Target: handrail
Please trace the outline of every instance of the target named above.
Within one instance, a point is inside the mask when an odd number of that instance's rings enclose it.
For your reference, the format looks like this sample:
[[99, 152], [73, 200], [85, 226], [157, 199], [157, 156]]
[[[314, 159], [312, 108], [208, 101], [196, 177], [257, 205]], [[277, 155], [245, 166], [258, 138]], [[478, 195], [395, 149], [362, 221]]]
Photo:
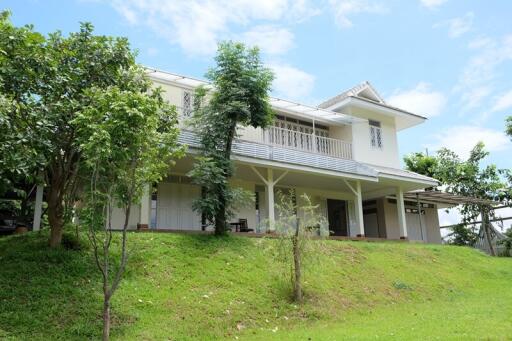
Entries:
[[294, 130], [291, 130], [272, 126], [261, 131], [262, 133], [262, 142], [271, 145], [278, 146], [300, 150], [345, 159], [352, 159], [352, 144], [342, 140], [305, 133]]

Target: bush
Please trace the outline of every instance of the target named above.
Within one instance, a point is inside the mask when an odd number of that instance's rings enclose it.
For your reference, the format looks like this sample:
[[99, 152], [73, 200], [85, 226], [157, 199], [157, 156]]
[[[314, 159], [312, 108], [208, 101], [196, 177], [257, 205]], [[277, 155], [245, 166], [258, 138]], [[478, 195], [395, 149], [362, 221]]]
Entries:
[[62, 245], [66, 250], [80, 251], [88, 249], [89, 244], [88, 243], [79, 233], [78, 237], [75, 232], [65, 232], [62, 237]]

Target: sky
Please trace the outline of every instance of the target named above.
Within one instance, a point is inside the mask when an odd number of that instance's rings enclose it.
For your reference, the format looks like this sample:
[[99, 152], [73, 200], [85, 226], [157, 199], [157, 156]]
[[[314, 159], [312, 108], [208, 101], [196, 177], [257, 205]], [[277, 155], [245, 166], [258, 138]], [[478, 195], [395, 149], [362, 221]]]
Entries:
[[[17, 25], [33, 24], [38, 32], [47, 33], [59, 30], [65, 33], [79, 30], [79, 22], [92, 22], [98, 34], [128, 37], [132, 47], [139, 51], [138, 60], [141, 64], [180, 74], [201, 78], [212, 64], [218, 41], [232, 39], [259, 46], [265, 63], [274, 70], [273, 96], [314, 105], [364, 81], [370, 81], [387, 103], [429, 117], [425, 123], [399, 133], [400, 155], [427, 150], [432, 154], [441, 147], [448, 147], [464, 158], [478, 141], [484, 141], [490, 154], [485, 163], [494, 163], [500, 168], [512, 168], [512, 143], [504, 133], [505, 117], [512, 114], [512, 1], [504, 0], [485, 1], [477, 0], [296, 0], [61, 0], [0, 0], [0, 9], [11, 9], [13, 22]], [[441, 217], [441, 224], [455, 222], [453, 215]]]

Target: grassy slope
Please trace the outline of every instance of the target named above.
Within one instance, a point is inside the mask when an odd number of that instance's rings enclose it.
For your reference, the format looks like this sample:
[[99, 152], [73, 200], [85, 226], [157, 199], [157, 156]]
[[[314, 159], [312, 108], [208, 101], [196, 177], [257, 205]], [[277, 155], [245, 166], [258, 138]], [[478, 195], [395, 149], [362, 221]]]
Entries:
[[[113, 338], [125, 340], [246, 339], [334, 340], [345, 338], [419, 338], [476, 338], [505, 339], [512, 336], [512, 259], [494, 259], [466, 248], [398, 243], [327, 242], [318, 261], [306, 274], [306, 303], [300, 307], [289, 302], [289, 285], [271, 254], [277, 240], [238, 238], [219, 239], [207, 236], [147, 233], [130, 235], [130, 244], [135, 250], [123, 283], [113, 302], [114, 315]], [[48, 250], [45, 245], [46, 234], [33, 234], [0, 239], [0, 339], [81, 339], [97, 339], [101, 329], [101, 302], [99, 277], [88, 251]]]

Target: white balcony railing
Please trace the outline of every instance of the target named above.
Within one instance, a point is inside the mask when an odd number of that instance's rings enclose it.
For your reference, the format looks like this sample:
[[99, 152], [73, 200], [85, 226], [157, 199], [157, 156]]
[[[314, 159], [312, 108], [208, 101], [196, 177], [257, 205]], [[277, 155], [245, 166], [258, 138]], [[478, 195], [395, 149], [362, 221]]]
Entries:
[[352, 144], [338, 139], [330, 138], [301, 132], [277, 127], [271, 127], [264, 129], [254, 129], [251, 131], [245, 131], [241, 134], [240, 139], [263, 143], [265, 144], [293, 149], [345, 159], [352, 159]]

